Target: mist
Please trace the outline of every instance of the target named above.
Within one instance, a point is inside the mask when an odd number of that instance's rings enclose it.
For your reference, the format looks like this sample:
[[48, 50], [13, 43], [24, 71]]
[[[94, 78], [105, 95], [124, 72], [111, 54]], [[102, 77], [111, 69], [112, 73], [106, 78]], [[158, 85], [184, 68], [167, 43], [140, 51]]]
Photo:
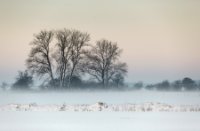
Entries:
[[181, 92], [167, 91], [169, 92], [161, 91], [150, 91], [146, 90], [136, 91], [116, 91], [108, 90], [110, 91], [101, 90], [85, 91], [81, 90], [71, 91], [67, 90], [69, 91], [45, 91], [41, 92], [37, 91], [11, 91], [1, 92], [0, 95], [0, 105], [6, 104], [10, 104], [14, 103], [19, 104], [19, 103], [24, 104], [34, 103], [41, 104], [93, 104], [97, 102], [104, 102], [110, 104], [136, 103], [138, 104], [142, 103], [151, 102], [156, 102], [170, 104], [181, 104], [185, 105], [189, 104], [200, 104], [199, 102], [200, 96], [200, 92], [191, 91], [189, 92]]
[[199, 35], [200, 33], [200, 1], [196, 0], [175, 0], [171, 1], [155, 0], [83, 0], [61, 0], [57, 1], [53, 0], [0, 0], [0, 79], [0, 130], [7, 131], [109, 131], [200, 131], [200, 67], [199, 55], [200, 43]]

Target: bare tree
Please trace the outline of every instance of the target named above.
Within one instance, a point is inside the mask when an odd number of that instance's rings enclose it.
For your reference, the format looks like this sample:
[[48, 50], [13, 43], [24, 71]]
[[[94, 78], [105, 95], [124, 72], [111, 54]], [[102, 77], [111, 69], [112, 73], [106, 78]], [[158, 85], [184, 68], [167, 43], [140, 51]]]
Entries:
[[33, 42], [31, 42], [32, 47], [31, 51], [27, 60], [27, 66], [29, 70], [31, 70], [32, 73], [42, 77], [43, 76], [46, 74], [49, 76], [51, 81], [54, 81], [54, 77], [52, 67], [52, 63], [50, 55], [50, 45], [52, 41], [54, 33], [51, 31], [42, 30], [39, 34], [35, 34]]
[[57, 32], [56, 36], [57, 40], [57, 44], [58, 49], [56, 53], [55, 57], [57, 61], [58, 65], [57, 71], [59, 75], [60, 81], [60, 86], [63, 87], [65, 86], [65, 79], [68, 78], [68, 82], [67, 80], [68, 85], [66, 86], [70, 87], [71, 79], [76, 71], [78, 70], [78, 66], [83, 57], [83, 47], [85, 47], [90, 39], [90, 38], [89, 34], [80, 32], [81, 31], [75, 30], [69, 30], [65, 29]]
[[124, 82], [124, 76], [123, 75], [119, 73], [120, 74], [116, 74], [112, 79], [112, 80], [114, 84], [117, 88], [121, 86], [123, 86]]
[[57, 73], [59, 74], [60, 86], [63, 87], [64, 87], [64, 81], [66, 77], [67, 69], [69, 66], [70, 57], [71, 57], [70, 53], [72, 49], [72, 43], [70, 42], [71, 32], [70, 30], [65, 29], [63, 30], [57, 31], [56, 36], [57, 40], [57, 44], [56, 45], [58, 49], [57, 50], [54, 56], [56, 58], [57, 64]]
[[71, 70], [69, 75], [68, 86], [69, 87], [70, 87], [71, 81], [72, 78], [75, 72], [78, 73], [79, 73], [78, 71], [82, 70], [80, 69], [82, 64], [82, 62], [84, 55], [84, 47], [88, 45], [88, 43], [90, 40], [90, 35], [86, 33], [83, 33], [77, 30], [74, 30], [72, 31], [71, 42], [73, 46], [72, 45], [71, 56]]
[[2, 82], [1, 86], [0, 86], [2, 90], [6, 90], [8, 88], [8, 84], [6, 82]]
[[[73, 77], [78, 77], [82, 73], [86, 72], [93, 76], [97, 80], [105, 87], [108, 86], [109, 82], [116, 80], [121, 81], [127, 72], [127, 67], [126, 63], [121, 63], [118, 61], [121, 53], [121, 51], [117, 45], [117, 44], [107, 40], [103, 40], [97, 41], [96, 46], [92, 46], [91, 50], [87, 51], [85, 50], [89, 43], [90, 39], [90, 35], [86, 33], [75, 30], [64, 29], [62, 30], [58, 30], [54, 32], [52, 31], [42, 31], [38, 34], [34, 36], [34, 40], [31, 43], [32, 47], [31, 51], [27, 60], [27, 64], [28, 70], [35, 74], [42, 77], [47, 74], [50, 80], [48, 84], [63, 87], [67, 86], [69, 88]], [[55, 46], [55, 50], [53, 51], [49, 48], [52, 47]], [[53, 38], [56, 38], [55, 45], [52, 44], [54, 43]]]
[[86, 71], [97, 80], [102, 83], [103, 88], [104, 87], [107, 87], [109, 83], [109, 81], [113, 79], [116, 74], [126, 75], [127, 69], [126, 63], [119, 63], [118, 60], [121, 53], [121, 51], [117, 45], [117, 43], [114, 43], [110, 41], [103, 39], [104, 40], [97, 41], [96, 46], [93, 46], [91, 50], [86, 53], [86, 61], [85, 66], [87, 70]]
[[13, 89], [30, 89], [30, 88], [33, 83], [33, 77], [29, 74], [27, 70], [23, 71], [25, 72], [20, 71], [18, 72], [18, 76], [16, 77], [16, 81], [12, 86]]

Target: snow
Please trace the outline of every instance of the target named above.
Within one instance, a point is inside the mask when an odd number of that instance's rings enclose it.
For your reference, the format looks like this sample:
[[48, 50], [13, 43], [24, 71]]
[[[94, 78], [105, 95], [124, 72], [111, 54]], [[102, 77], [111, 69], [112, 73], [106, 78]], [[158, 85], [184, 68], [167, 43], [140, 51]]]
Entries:
[[0, 105], [8, 104], [13, 103], [27, 104], [31, 103], [44, 104], [64, 104], [62, 103], [71, 104], [93, 104], [100, 101], [110, 104], [116, 104], [133, 103], [137, 104], [150, 102], [157, 103], [178, 104], [188, 105], [190, 104], [194, 105], [196, 104], [200, 104], [200, 92], [166, 92], [144, 91], [126, 91], [122, 92], [116, 91], [70, 91], [72, 92], [66, 91], [60, 92], [56, 91], [48, 92], [12, 92], [7, 91], [3, 92], [0, 92]]
[[186, 112], [182, 113], [172, 112], [159, 112], [161, 113], [155, 112], [123, 112], [5, 112], [0, 112], [0, 130], [3, 131], [199, 131], [200, 129], [199, 120], [200, 122], [200, 113], [191, 113]]
[[116, 92], [106, 91], [92, 92], [88, 91], [82, 92], [8, 92], [0, 92], [0, 131], [125, 131], [195, 131], [199, 131], [200, 127], [199, 123], [200, 119], [200, 92], [166, 92], [132, 91]]
[[135, 104], [107, 104], [103, 102], [97, 102], [97, 103], [89, 105], [90, 104], [86, 104], [66, 105], [67, 104], [59, 105], [37, 105], [36, 103], [26, 104], [15, 104], [1, 105], [0, 107], [0, 111], [65, 111], [86, 112], [102, 111], [125, 112], [200, 112], [200, 106], [198, 105], [172, 105], [160, 103], [155, 103], [149, 102], [151, 103]]

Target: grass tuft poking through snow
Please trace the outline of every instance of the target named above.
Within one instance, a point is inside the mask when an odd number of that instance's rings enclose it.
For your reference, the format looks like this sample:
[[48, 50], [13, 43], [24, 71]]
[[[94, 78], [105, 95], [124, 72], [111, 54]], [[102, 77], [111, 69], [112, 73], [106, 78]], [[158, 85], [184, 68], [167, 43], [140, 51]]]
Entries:
[[83, 112], [102, 111], [111, 111], [115, 112], [119, 111], [126, 112], [200, 112], [200, 106], [198, 105], [173, 105], [161, 103], [155, 103], [151, 102], [138, 104], [107, 104], [103, 102], [98, 102], [94, 104], [76, 104], [72, 105], [68, 104], [55, 105], [57, 104], [45, 105], [39, 105], [35, 103], [25, 104], [13, 104], [1, 105], [0, 107], [0, 111], [66, 111]]

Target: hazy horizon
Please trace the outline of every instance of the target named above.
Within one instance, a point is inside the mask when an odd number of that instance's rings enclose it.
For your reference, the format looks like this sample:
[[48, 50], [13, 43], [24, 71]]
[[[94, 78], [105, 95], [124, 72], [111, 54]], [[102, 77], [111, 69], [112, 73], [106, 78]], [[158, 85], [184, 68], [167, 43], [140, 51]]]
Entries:
[[171, 1], [157, 0], [126, 0], [122, 1], [118, 0], [100, 0], [87, 0], [83, 1], [79, 0], [61, 0], [57, 1], [51, 0], [15, 0], [0, 0], [0, 17], [1, 21], [0, 28], [0, 82], [13, 82], [19, 70], [25, 70], [25, 61], [30, 50], [29, 44], [33, 39], [33, 35], [43, 29], [60, 29], [64, 28], [73, 29], [77, 29], [91, 34], [91, 44], [98, 40], [104, 38], [118, 43], [119, 47], [123, 49], [121, 61], [128, 63], [128, 75], [125, 80], [128, 82], [132, 82], [143, 81], [148, 83], [161, 81], [166, 79], [171, 80], [181, 79], [184, 77], [190, 77], [195, 80], [200, 80], [200, 51], [200, 41], [199, 37], [200, 31], [200, 1], [194, 0], [175, 0]]

